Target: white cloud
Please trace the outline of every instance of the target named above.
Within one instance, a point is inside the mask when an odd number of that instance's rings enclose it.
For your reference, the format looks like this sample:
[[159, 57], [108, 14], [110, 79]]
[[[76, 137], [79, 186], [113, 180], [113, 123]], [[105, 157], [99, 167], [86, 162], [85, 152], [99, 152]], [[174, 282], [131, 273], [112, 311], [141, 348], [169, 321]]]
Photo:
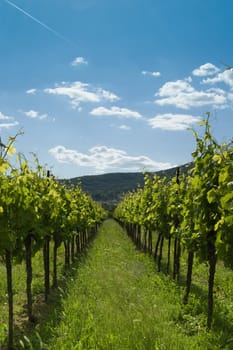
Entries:
[[97, 91], [97, 93], [101, 100], [106, 100], [112, 102], [119, 100], [120, 98], [111, 92], [103, 89], [102, 88], [98, 88]]
[[123, 130], [131, 130], [131, 127], [126, 125], [120, 125], [119, 128]]
[[0, 113], [0, 120], [10, 120], [15, 119], [13, 117], [5, 115], [1, 112]]
[[141, 119], [142, 117], [143, 116], [139, 113], [135, 111], [130, 110], [125, 108], [121, 108], [113, 106], [109, 109], [104, 107], [100, 107], [93, 109], [90, 113], [91, 115], [98, 116], [115, 116], [124, 118], [128, 118]]
[[201, 117], [184, 114], [174, 114], [168, 113], [166, 114], [160, 114], [148, 120], [148, 123], [152, 128], [163, 129], [161, 130], [179, 131], [185, 130], [193, 124], [199, 122], [201, 119]]
[[161, 73], [157, 71], [152, 71], [154, 72], [143, 70], [142, 73], [144, 75], [149, 75], [154, 77], [158, 77], [161, 76]]
[[146, 156], [132, 156], [128, 155], [125, 151], [104, 146], [96, 146], [90, 149], [87, 154], [82, 153], [76, 150], [68, 149], [63, 146], [57, 146], [49, 150], [49, 152], [58, 162], [62, 163], [73, 164], [83, 167], [94, 168], [96, 172], [127, 171], [140, 171], [145, 168], [148, 170], [153, 171], [165, 169], [172, 167], [172, 164], [168, 163], [156, 162]]
[[[8, 128], [7, 129], [15, 126], [19, 124], [18, 122], [14, 120], [14, 117], [6, 115], [1, 112], [0, 113], [0, 129], [4, 128]], [[3, 121], [5, 122], [2, 122]], [[9, 122], [6, 122], [7, 121]]]
[[74, 66], [82, 65], [86, 65], [88, 64], [87, 60], [84, 59], [86, 58], [81, 57], [77, 57], [72, 61], [71, 65]]
[[228, 93], [228, 98], [232, 103], [233, 101], [233, 92], [229, 92], [231, 93]]
[[174, 82], [168, 82], [163, 85], [155, 95], [156, 97], [160, 97], [154, 102], [160, 106], [171, 105], [184, 109], [188, 109], [194, 107], [200, 107], [204, 106], [211, 105], [215, 108], [226, 108], [228, 103], [226, 94], [222, 89], [222, 92], [218, 91], [197, 91], [190, 83], [192, 79], [189, 78], [185, 80], [178, 80]]
[[198, 68], [193, 70], [193, 75], [201, 77], [212, 75], [213, 75], [219, 72], [221, 70], [214, 65], [210, 63], [205, 63], [207, 64], [202, 65]]
[[20, 124], [16, 121], [9, 123], [0, 123], [0, 129], [5, 128], [7, 129], [18, 125]]
[[101, 88], [94, 88], [89, 84], [76, 81], [77, 82], [68, 83], [64, 82], [59, 85], [56, 85], [55, 88], [48, 88], [44, 90], [45, 93], [63, 96], [65, 96], [69, 98], [74, 109], [75, 108], [79, 107], [80, 103], [83, 102], [98, 103], [102, 101], [108, 101], [113, 102], [119, 100], [119, 97], [113, 93], [109, 91], [105, 90]]
[[22, 113], [28, 117], [32, 118], [33, 119], [37, 119], [42, 120], [48, 118], [48, 115], [46, 114], [39, 114], [39, 112], [38, 111], [30, 110], [31, 111], [24, 112]]
[[213, 88], [215, 87], [211, 88], [210, 88], [205, 91], [209, 92], [213, 92], [221, 95], [222, 94], [223, 95], [227, 92], [225, 91], [224, 90], [219, 88]]
[[34, 88], [30, 89], [25, 92], [28, 94], [35, 94], [37, 90]]
[[225, 71], [218, 74], [215, 77], [211, 78], [203, 79], [203, 81], [201, 81], [205, 84], [209, 84], [224, 83], [232, 88], [233, 86], [233, 69], [227, 69], [229, 70], [225, 70]]
[[163, 85], [159, 90], [159, 91], [156, 95], [160, 97], [177, 95], [180, 93], [184, 92], [185, 93], [191, 93], [195, 91], [195, 89], [190, 85], [189, 81], [185, 80], [179, 80], [172, 82], [168, 82]]

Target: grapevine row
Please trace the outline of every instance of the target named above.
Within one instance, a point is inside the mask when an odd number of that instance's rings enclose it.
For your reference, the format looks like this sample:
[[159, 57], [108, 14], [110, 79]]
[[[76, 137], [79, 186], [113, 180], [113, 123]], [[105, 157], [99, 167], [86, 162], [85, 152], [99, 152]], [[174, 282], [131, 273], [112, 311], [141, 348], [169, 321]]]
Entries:
[[44, 272], [44, 285], [45, 301], [47, 301], [50, 291], [50, 246], [53, 241], [53, 259], [52, 286], [57, 288], [57, 250], [60, 245], [64, 243], [65, 257], [65, 267], [69, 266], [71, 261], [74, 261], [75, 256], [81, 252], [97, 229], [97, 225], [105, 218], [105, 211], [87, 195], [82, 191], [80, 186], [67, 188], [59, 183], [44, 170], [39, 163], [37, 158], [34, 159], [34, 166], [30, 167], [28, 162], [20, 153], [16, 160], [18, 166], [13, 166], [8, 159], [15, 151], [13, 144], [16, 138], [10, 138], [6, 146], [1, 143], [0, 166], [0, 257], [6, 267], [9, 315], [8, 330], [8, 349], [13, 349], [13, 331], [14, 325], [13, 318], [14, 314], [12, 270], [12, 264], [25, 261], [26, 267], [27, 314], [29, 321], [35, 322], [36, 320], [33, 310], [32, 281], [33, 276], [32, 265], [32, 258], [39, 250], [43, 250]]
[[[205, 129], [202, 136], [193, 131], [196, 142], [196, 150], [192, 153], [193, 161], [191, 168], [187, 175], [181, 174], [178, 167], [176, 176], [170, 180], [146, 174], [144, 188], [140, 188], [135, 192], [128, 193], [115, 210], [115, 216], [124, 226], [138, 248], [149, 252], [157, 262], [159, 271], [161, 267], [164, 241], [167, 241], [168, 252], [166, 269], [172, 276], [179, 283], [181, 254], [185, 248], [188, 258], [187, 264], [186, 287], [184, 298], [185, 305], [188, 301], [192, 278], [192, 271], [194, 256], [202, 262], [206, 262], [209, 268], [208, 285], [208, 303], [207, 330], [211, 328], [213, 316], [213, 307], [214, 303], [213, 294], [215, 272], [217, 259], [221, 259], [228, 268], [233, 268], [233, 188], [233, 142], [220, 144], [212, 137], [209, 116], [199, 124]], [[157, 232], [157, 239], [153, 248], [152, 237], [152, 232]]]

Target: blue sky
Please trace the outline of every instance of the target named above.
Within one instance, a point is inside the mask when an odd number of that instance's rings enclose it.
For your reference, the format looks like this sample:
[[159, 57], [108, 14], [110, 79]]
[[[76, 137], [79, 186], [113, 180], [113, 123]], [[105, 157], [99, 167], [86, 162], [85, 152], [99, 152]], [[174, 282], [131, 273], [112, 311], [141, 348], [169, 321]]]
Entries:
[[186, 129], [191, 126], [199, 130], [198, 122], [208, 110], [211, 114], [212, 131], [219, 142], [231, 140], [233, 131], [233, 71], [224, 65], [233, 65], [233, 4], [232, 0], [116, 0], [0, 0], [0, 131], [3, 141], [23, 129], [24, 135], [17, 138], [16, 148], [30, 159], [32, 151], [38, 155], [40, 162], [60, 178], [68, 178], [90, 174], [97, 174], [113, 172], [128, 172], [164, 169], [189, 162], [195, 145], [191, 131]]

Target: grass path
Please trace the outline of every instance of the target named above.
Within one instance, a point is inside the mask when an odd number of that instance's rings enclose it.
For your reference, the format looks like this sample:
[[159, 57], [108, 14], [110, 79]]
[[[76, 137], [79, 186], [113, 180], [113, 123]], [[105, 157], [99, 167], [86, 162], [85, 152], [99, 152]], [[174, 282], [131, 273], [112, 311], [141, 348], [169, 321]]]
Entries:
[[132, 243], [118, 224], [110, 219], [104, 222], [97, 237], [88, 251], [85, 261], [81, 262], [73, 281], [66, 295], [63, 299], [62, 312], [55, 328], [50, 327], [50, 341], [48, 345], [49, 349], [64, 350], [138, 350], [165, 350], [217, 349], [203, 331], [199, 331], [191, 336], [179, 320], [182, 310], [181, 302], [182, 296], [176, 286], [167, 278], [156, 273], [154, 263], [148, 256], [136, 251]]

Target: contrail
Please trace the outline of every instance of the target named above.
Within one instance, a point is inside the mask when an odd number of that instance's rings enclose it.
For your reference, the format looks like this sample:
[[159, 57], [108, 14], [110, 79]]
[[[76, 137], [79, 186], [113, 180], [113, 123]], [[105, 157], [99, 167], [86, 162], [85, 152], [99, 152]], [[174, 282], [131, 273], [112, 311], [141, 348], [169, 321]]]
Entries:
[[56, 36], [69, 44], [73, 46], [76, 46], [73, 42], [68, 39], [55, 30], [38, 19], [33, 16], [29, 13], [24, 10], [12, 2], [8, 0], [4, 0], [5, 2], [16, 9], [22, 13], [26, 16], [33, 20], [33, 21], [37, 23], [47, 30], [52, 33]]

